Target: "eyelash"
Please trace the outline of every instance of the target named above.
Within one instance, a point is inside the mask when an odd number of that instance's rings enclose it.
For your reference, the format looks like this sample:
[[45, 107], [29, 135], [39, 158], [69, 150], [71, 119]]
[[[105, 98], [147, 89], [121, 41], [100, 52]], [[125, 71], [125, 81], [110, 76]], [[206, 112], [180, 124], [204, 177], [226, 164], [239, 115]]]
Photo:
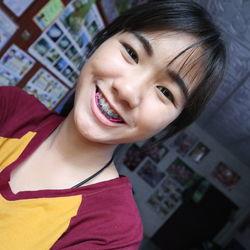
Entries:
[[138, 64], [139, 60], [138, 54], [136, 52], [133, 48], [126, 44], [123, 44], [123, 46], [125, 49], [128, 55]]
[[173, 104], [174, 102], [175, 101], [172, 93], [166, 88], [161, 86], [157, 86], [157, 87], [165, 97], [169, 99]]

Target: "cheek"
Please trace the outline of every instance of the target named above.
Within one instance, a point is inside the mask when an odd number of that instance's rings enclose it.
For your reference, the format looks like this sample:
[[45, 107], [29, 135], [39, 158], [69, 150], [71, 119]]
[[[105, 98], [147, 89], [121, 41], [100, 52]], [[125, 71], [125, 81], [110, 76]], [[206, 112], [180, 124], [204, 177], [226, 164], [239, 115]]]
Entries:
[[143, 118], [139, 120], [141, 126], [140, 126], [142, 130], [147, 131], [151, 134], [155, 134], [159, 132], [165, 128], [179, 116], [180, 112], [178, 111], [174, 108], [170, 106], [166, 106], [163, 108], [156, 108], [158, 107], [152, 108], [147, 108], [143, 115]]
[[127, 69], [127, 65], [120, 52], [118, 49], [113, 50], [109, 49], [111, 50], [101, 52], [97, 52], [90, 61], [92, 69], [92, 73], [98, 76], [99, 75], [103, 77], [116, 77], [120, 76], [122, 72], [123, 72]]

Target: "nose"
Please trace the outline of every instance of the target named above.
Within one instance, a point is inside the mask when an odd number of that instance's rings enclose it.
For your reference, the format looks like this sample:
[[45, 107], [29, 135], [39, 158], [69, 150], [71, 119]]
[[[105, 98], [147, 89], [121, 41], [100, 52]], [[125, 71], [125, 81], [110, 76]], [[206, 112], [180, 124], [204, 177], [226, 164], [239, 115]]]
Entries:
[[148, 71], [144, 71], [139, 73], [137, 72], [130, 72], [130, 74], [122, 77], [123, 78], [118, 78], [113, 81], [112, 86], [113, 91], [117, 99], [123, 104], [130, 108], [134, 108], [138, 106], [142, 101], [150, 84], [151, 78], [152, 78]]
[[112, 88], [116, 98], [122, 103], [126, 106], [132, 109], [140, 105], [142, 98], [143, 90], [143, 86], [146, 84], [142, 82], [144, 81], [138, 80], [138, 81], [134, 79], [135, 80], [130, 79], [122, 80], [116, 79], [112, 84]]

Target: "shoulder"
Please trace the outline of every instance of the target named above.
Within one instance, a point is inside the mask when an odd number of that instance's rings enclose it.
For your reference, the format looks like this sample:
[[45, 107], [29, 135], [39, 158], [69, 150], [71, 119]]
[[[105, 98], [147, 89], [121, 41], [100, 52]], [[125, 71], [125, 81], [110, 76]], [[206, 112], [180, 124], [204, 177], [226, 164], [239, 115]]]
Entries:
[[[73, 236], [71, 243], [67, 242], [67, 247], [75, 242], [79, 243], [74, 247], [79, 247], [79, 249], [126, 249], [130, 250], [138, 248], [142, 239], [143, 233], [141, 218], [137, 206], [133, 197], [131, 185], [127, 178], [128, 177], [123, 177], [120, 183], [118, 182], [120, 178], [116, 179], [116, 186], [114, 186], [111, 180], [111, 186], [107, 185], [101, 189], [97, 189], [92, 192], [86, 192], [86, 195], [83, 195], [83, 203], [79, 209], [77, 217], [72, 220], [70, 227], [75, 230], [68, 230], [68, 239]], [[105, 182], [109, 183], [110, 181]]]
[[0, 89], [0, 104], [3, 105], [8, 105], [9, 107], [13, 107], [21, 109], [27, 107], [28, 105], [31, 109], [32, 108], [31, 104], [42, 107], [46, 108], [38, 99], [33, 96], [27, 93], [22, 89], [18, 87], [6, 86], [1, 86]]
[[[22, 90], [22, 89], [17, 87], [1, 86], [0, 89], [0, 134], [4, 133], [7, 137], [9, 135], [18, 136], [22, 134], [28, 129], [35, 132], [38, 127], [52, 114], [38, 99]], [[16, 135], [13, 134], [13, 131], [16, 131]]]

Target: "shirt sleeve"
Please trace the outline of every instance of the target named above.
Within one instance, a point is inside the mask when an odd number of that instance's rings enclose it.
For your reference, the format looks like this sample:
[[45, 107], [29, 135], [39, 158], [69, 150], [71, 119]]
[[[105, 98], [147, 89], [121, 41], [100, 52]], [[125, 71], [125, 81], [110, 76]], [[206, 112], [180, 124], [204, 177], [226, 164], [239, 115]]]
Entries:
[[31, 129], [34, 128], [38, 128], [40, 123], [51, 113], [40, 101], [20, 88], [16, 87], [5, 86], [1, 86], [0, 89], [0, 137], [3, 133], [6, 137], [7, 135], [15, 131], [14, 127], [19, 128], [20, 133], [22, 133], [22, 127], [25, 128], [29, 123]]

